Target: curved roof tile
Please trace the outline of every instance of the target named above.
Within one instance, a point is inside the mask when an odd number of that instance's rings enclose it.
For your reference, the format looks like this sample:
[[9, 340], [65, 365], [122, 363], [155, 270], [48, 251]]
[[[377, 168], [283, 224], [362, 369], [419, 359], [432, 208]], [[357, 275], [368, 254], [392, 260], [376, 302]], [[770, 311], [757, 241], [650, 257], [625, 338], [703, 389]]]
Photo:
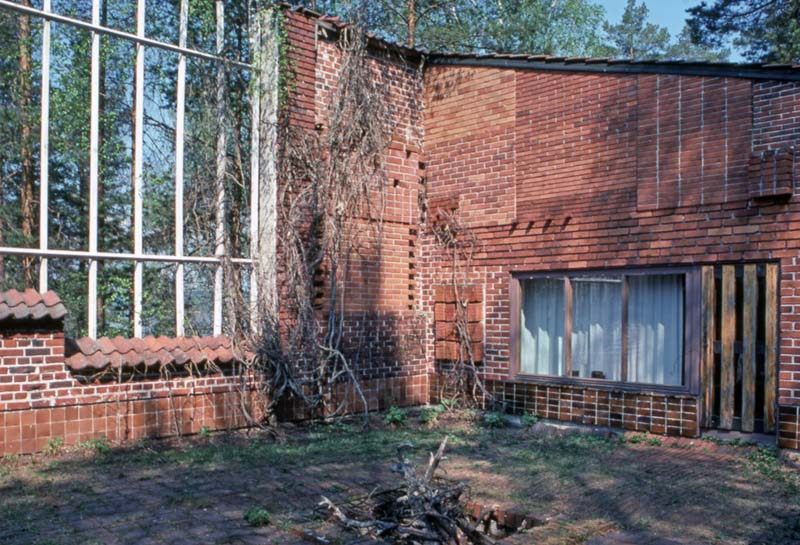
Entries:
[[69, 313], [59, 298], [52, 290], [42, 294], [35, 290], [29, 288], [22, 292], [12, 289], [0, 293], [0, 321], [8, 320], [23, 321], [61, 321]]
[[118, 336], [111, 339], [104, 337], [95, 340], [87, 337], [71, 340], [67, 344], [66, 364], [75, 371], [96, 372], [108, 369], [130, 369], [145, 366], [228, 364], [238, 359], [246, 359], [252, 357], [252, 352], [235, 348], [231, 339], [223, 335], [211, 337], [181, 337], [149, 336], [142, 339], [138, 338], [129, 339]]

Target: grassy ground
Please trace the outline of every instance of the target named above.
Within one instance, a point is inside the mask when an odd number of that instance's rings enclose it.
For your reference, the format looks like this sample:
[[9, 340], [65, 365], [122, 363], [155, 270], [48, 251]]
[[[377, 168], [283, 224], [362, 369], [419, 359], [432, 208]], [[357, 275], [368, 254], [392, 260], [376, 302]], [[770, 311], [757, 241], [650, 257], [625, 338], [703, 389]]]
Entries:
[[447, 478], [470, 482], [473, 498], [482, 503], [523, 509], [549, 521], [543, 526], [504, 541], [508, 543], [584, 543], [609, 532], [628, 530], [688, 543], [800, 543], [800, 503], [798, 471], [783, 466], [773, 450], [693, 440], [675, 440], [635, 434], [624, 437], [583, 434], [553, 435], [537, 426], [519, 429], [491, 428], [476, 414], [455, 418], [425, 412], [421, 417], [400, 415], [393, 425], [376, 416], [368, 433], [348, 424], [307, 426], [291, 430], [280, 444], [261, 433], [216, 434], [175, 441], [144, 442], [128, 449], [113, 449], [99, 440], [67, 453], [54, 443], [51, 454], [28, 458], [7, 458], [0, 461], [0, 543], [20, 544], [275, 543], [306, 543], [302, 533], [308, 529], [347, 542], [315, 507], [322, 493], [340, 502], [366, 493], [395, 478], [389, 470], [398, 444], [409, 440], [417, 446], [421, 462], [446, 434], [450, 435]]

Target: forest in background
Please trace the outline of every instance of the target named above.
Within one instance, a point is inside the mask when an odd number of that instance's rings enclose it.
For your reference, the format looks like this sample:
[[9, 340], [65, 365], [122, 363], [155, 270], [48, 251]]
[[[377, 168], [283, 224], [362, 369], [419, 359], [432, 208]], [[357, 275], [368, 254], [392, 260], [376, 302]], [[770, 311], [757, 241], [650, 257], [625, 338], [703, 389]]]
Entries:
[[[213, 256], [215, 248], [215, 147], [218, 128], [215, 95], [217, 69], [225, 70], [226, 191], [230, 257], [248, 257], [250, 139], [249, 70], [189, 56], [186, 70], [184, 244], [185, 255]], [[41, 66], [42, 20], [0, 9], [0, 246], [39, 247], [39, 211]], [[51, 25], [48, 247], [52, 249], [88, 250], [90, 75], [91, 32], [56, 22]], [[102, 34], [100, 49], [98, 244], [99, 252], [133, 253], [133, 153], [135, 46], [131, 41]], [[173, 254], [174, 245], [175, 112], [178, 53], [145, 47], [143, 175], [143, 245], [145, 254]], [[98, 335], [131, 335], [133, 263], [111, 260], [98, 262]], [[174, 263], [144, 263], [143, 334], [175, 334]], [[88, 260], [49, 259], [48, 287], [57, 292], [69, 308], [68, 332], [78, 336], [86, 333]], [[186, 334], [210, 334], [214, 266], [188, 263], [185, 267]], [[225, 1], [225, 57], [249, 63], [247, 2]], [[214, 54], [216, 21], [214, 0], [191, 0], [187, 47]], [[178, 43], [178, 0], [146, 3], [146, 36], [165, 42]], [[0, 255], [0, 288], [21, 288], [38, 286], [38, 259]], [[135, 34], [135, 1], [126, 0], [101, 0], [101, 25]], [[53, 12], [90, 22], [91, 1], [52, 0]]]

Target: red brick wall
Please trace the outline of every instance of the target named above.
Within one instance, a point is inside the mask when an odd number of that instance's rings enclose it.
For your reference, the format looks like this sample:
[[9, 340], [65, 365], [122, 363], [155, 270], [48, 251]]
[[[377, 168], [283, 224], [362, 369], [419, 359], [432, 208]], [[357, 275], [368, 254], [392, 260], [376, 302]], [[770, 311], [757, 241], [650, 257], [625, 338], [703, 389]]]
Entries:
[[147, 437], [159, 437], [198, 432], [204, 425], [213, 430], [246, 426], [240, 410], [239, 378], [220, 375], [193, 377], [180, 377], [170, 380], [127, 380], [123, 383], [76, 375], [65, 365], [63, 333], [56, 329], [14, 331], [6, 326], [0, 333], [0, 455], [37, 452], [45, 448], [50, 440], [62, 439], [66, 446], [103, 436], [113, 443]]
[[[384, 100], [388, 116], [384, 121], [390, 142], [384, 158], [385, 176], [385, 193], [372, 199], [375, 205], [384, 207], [381, 225], [363, 219], [355, 231], [360, 233], [360, 240], [349, 261], [349, 275], [345, 298], [346, 323], [345, 348], [351, 348], [350, 359], [356, 359], [363, 377], [371, 380], [425, 377], [430, 371], [427, 342], [433, 319], [420, 311], [417, 271], [419, 259], [418, 250], [419, 196], [424, 169], [421, 154], [423, 136], [422, 83], [417, 61], [402, 58], [378, 48], [371, 48], [368, 63], [378, 87], [386, 91]], [[286, 111], [293, 126], [327, 130], [329, 106], [338, 86], [342, 55], [337, 43], [337, 33], [329, 27], [318, 27], [315, 18], [302, 12], [286, 11], [285, 17], [288, 34], [290, 100]], [[324, 295], [318, 302], [324, 304]]]
[[[213, 430], [241, 428], [249, 425], [241, 410], [240, 378], [219, 373], [202, 376], [150, 379], [125, 377], [121, 383], [108, 376], [103, 378], [75, 374], [64, 363], [64, 334], [58, 330], [16, 331], [6, 328], [0, 332], [0, 455], [40, 452], [51, 442], [59, 439], [66, 446], [104, 437], [113, 444], [149, 437], [153, 438], [197, 433], [204, 427]], [[388, 368], [376, 365], [370, 375], [364, 378], [362, 385], [370, 411], [391, 406], [417, 405], [428, 401], [428, 374], [411, 374], [412, 368], [404, 369], [394, 363]], [[383, 329], [391, 337], [369, 339], [363, 346], [375, 345], [375, 350], [381, 352], [390, 347], [400, 362], [406, 359], [396, 346], [389, 346], [396, 331], [390, 322]], [[289, 403], [279, 409], [284, 417], [296, 419], [314, 416], [300, 407]], [[334, 399], [347, 399], [353, 411], [360, 411], [364, 405], [351, 392], [342, 389], [334, 393]], [[258, 418], [262, 399], [250, 389], [245, 400], [254, 418]]]
[[[511, 380], [509, 365], [509, 280], [514, 271], [571, 270], [775, 260], [781, 263], [781, 330], [779, 405], [800, 406], [800, 300], [799, 252], [800, 206], [796, 196], [786, 202], [749, 202], [744, 180], [751, 150], [800, 144], [800, 85], [728, 79], [627, 74], [621, 75], [535, 71], [434, 65], [426, 73], [426, 158], [429, 200], [452, 194], [461, 195], [459, 212], [481, 241], [470, 272], [470, 281], [485, 285], [485, 369], [488, 379]], [[440, 285], [448, 273], [448, 263], [439, 256], [429, 235], [422, 242], [426, 254], [424, 284]], [[668, 162], [655, 167], [652, 125], [663, 127], [659, 151]], [[664, 84], [661, 111], [653, 112], [652, 85], [659, 80]], [[653, 180], [656, 172], [664, 183], [658, 202], [654, 203]], [[501, 158], [502, 170], [488, 174], [484, 167]], [[728, 114], [717, 100], [728, 86]], [[426, 301], [433, 301], [433, 290], [424, 288]]]

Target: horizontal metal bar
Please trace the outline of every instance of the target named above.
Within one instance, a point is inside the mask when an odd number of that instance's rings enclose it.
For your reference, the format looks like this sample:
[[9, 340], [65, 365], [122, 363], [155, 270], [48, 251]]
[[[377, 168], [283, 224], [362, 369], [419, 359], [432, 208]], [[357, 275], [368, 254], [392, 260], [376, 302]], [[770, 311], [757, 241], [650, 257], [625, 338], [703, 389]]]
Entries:
[[62, 23], [131, 41], [137, 43], [207, 60], [224, 63], [253, 70], [253, 65], [238, 61], [160, 41], [100, 25], [96, 25], [92, 23], [27, 6], [8, 0], [0, 0], [0, 7], [23, 14], [40, 17], [55, 22]]
[[[217, 264], [225, 260], [211, 256], [181, 256], [150, 254], [140, 254], [67, 250], [28, 248], [0, 247], [0, 255], [16, 255], [55, 258], [90, 259], [102, 261], [107, 260], [135, 261], [148, 262], [189, 263], [200, 263]], [[230, 261], [235, 264], [249, 265], [254, 263], [254, 259], [246, 258], [231, 258]]]

